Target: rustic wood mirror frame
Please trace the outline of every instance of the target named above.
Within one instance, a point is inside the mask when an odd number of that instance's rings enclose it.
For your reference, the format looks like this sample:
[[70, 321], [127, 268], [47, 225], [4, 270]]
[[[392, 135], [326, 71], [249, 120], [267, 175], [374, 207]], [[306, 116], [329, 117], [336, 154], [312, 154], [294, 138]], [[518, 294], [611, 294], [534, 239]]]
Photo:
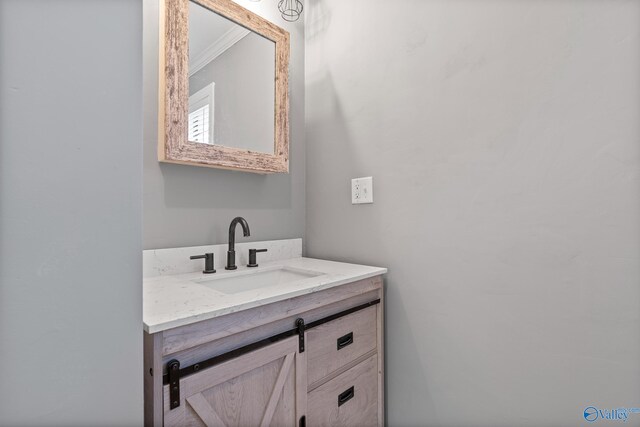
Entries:
[[[289, 173], [289, 120], [288, 75], [290, 44], [289, 33], [283, 29], [230, 0], [160, 0], [159, 106], [158, 159], [162, 162], [247, 171], [257, 173]], [[189, 142], [187, 136], [189, 84], [188, 69], [189, 1], [193, 1], [210, 10], [274, 42], [275, 46], [275, 98], [274, 109], [275, 125], [273, 154], [258, 152], [218, 145]]]

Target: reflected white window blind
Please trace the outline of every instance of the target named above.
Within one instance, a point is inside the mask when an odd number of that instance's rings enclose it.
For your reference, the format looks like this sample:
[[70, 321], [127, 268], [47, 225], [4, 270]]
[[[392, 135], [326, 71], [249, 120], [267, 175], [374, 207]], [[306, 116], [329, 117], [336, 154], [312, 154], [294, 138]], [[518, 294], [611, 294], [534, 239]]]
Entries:
[[212, 82], [189, 97], [188, 132], [188, 141], [193, 142], [210, 144], [214, 144], [214, 112], [215, 90], [215, 83]]
[[210, 139], [209, 131], [210, 125], [209, 121], [210, 113], [210, 107], [208, 103], [202, 107], [194, 111], [189, 113], [188, 120], [188, 140], [192, 142], [209, 143]]

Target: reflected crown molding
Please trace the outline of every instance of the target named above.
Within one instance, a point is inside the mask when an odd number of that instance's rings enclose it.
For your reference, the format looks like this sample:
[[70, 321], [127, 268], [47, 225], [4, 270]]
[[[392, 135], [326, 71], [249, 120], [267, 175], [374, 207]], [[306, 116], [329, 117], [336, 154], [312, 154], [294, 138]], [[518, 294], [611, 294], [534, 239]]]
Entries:
[[242, 27], [238, 26], [229, 30], [213, 43], [205, 49], [189, 63], [189, 76], [191, 76], [203, 68], [209, 63], [219, 56], [232, 46], [248, 35], [250, 31]]

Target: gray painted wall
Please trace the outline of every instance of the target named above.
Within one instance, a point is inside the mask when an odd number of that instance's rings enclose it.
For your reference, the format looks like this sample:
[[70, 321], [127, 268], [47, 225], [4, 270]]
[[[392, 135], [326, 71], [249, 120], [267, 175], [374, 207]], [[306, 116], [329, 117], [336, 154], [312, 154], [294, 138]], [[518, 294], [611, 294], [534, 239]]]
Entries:
[[55, 425], [66, 426], [111, 425], [142, 425], [142, 307], [141, 290], [142, 178], [142, 63], [141, 59], [142, 9], [141, 1], [0, 0], [0, 361], [0, 425], [13, 426]]
[[[586, 424], [581, 413], [586, 406], [640, 407], [640, 176], [640, 1], [439, 0], [394, 2], [379, 0], [314, 0], [306, 3], [307, 191], [307, 256], [389, 266], [387, 281], [387, 397], [389, 426], [565, 426]], [[350, 205], [350, 178], [374, 175], [374, 205]]]
[[200, 245], [226, 242], [229, 223], [237, 214], [245, 217], [250, 225], [252, 236], [246, 240], [262, 240], [303, 237], [305, 230], [305, 151], [304, 128], [304, 26], [302, 20], [289, 24], [279, 17], [276, 0], [264, 0], [258, 3], [243, 0], [238, 3], [260, 14], [291, 33], [290, 87], [291, 125], [290, 174], [262, 175], [189, 166], [157, 163], [157, 109], [158, 9], [156, 0], [144, 0], [144, 204], [144, 249]]
[[189, 91], [190, 96], [213, 82], [215, 83], [214, 118], [214, 142], [217, 144], [273, 154], [274, 150], [275, 92], [275, 43], [255, 33], [248, 34], [189, 78]]

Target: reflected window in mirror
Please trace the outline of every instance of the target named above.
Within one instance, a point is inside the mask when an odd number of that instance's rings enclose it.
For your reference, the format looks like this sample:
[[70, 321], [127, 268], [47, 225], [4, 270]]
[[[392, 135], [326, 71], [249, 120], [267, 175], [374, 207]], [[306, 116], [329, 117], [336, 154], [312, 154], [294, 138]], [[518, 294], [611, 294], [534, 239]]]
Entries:
[[213, 82], [203, 88], [189, 97], [188, 136], [188, 141], [200, 143], [214, 144], [214, 126], [215, 122], [214, 118], [215, 110], [215, 83]]

